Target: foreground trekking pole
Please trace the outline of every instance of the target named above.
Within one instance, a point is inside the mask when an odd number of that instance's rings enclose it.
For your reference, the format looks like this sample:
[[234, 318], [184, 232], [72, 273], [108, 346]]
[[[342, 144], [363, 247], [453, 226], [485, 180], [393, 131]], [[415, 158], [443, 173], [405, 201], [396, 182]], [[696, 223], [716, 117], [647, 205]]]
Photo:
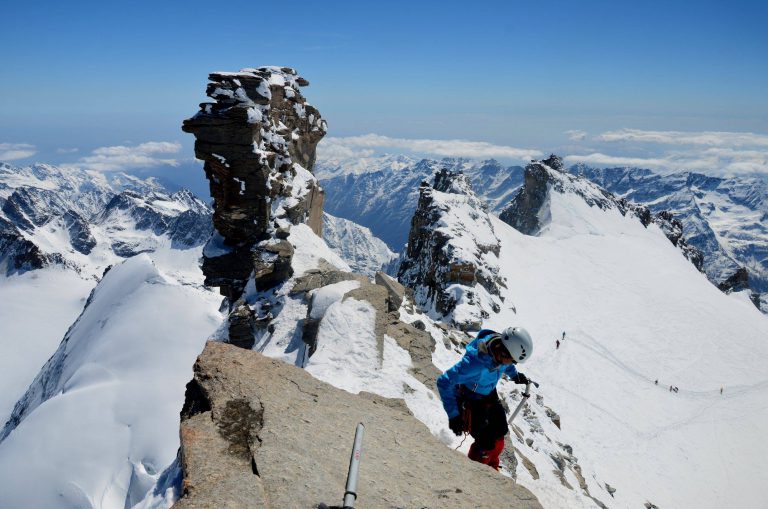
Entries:
[[537, 389], [539, 386], [539, 384], [531, 380], [526, 384], [522, 399], [507, 422], [511, 423], [520, 411], [526, 402], [530, 397], [530, 385], [533, 384]]
[[362, 441], [365, 427], [361, 422], [357, 426], [353, 446], [343, 501], [343, 509], [354, 509], [354, 503], [357, 497], [357, 485], [359, 470], [359, 464], [361, 455]]

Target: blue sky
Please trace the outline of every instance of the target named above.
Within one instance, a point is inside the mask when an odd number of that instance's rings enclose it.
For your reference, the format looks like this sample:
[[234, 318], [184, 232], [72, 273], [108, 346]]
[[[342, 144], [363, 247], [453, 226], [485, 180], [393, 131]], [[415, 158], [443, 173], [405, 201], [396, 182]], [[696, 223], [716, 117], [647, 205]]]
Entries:
[[[34, 161], [77, 164], [100, 147], [135, 147], [151, 142], [166, 142], [178, 162], [191, 158], [192, 138], [179, 130], [182, 119], [192, 115], [203, 100], [207, 72], [265, 65], [294, 66], [312, 84], [304, 93], [329, 122], [329, 141], [344, 145], [348, 137], [376, 134], [379, 140], [463, 140], [563, 154], [598, 164], [626, 160], [654, 166], [687, 166], [694, 169], [768, 171], [768, 29], [768, 2], [712, 1], [687, 2], [541, 1], [467, 2], [199, 2], [6, 2], [0, 41], [0, 156], [19, 164]], [[394, 141], [380, 150], [397, 151], [409, 144]], [[705, 149], [714, 157], [694, 157]]]

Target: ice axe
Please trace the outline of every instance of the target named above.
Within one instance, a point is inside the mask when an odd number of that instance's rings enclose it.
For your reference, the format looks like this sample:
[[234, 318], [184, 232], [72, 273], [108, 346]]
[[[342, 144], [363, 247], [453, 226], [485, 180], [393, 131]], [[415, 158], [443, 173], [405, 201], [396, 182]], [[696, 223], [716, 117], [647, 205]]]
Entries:
[[524, 405], [526, 401], [530, 398], [530, 387], [532, 383], [536, 388], [540, 387], [538, 383], [529, 379], [526, 385], [525, 390], [522, 395], [522, 399], [512, 414], [508, 421], [511, 424], [514, 419], [520, 411]]

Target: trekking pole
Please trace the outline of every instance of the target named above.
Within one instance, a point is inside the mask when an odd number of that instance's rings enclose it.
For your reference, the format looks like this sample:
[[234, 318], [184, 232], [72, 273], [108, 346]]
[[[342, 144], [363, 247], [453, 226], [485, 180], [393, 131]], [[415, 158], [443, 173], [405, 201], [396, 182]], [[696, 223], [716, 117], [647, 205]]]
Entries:
[[511, 423], [520, 411], [529, 397], [530, 397], [530, 385], [532, 384], [538, 388], [539, 384], [531, 380], [530, 379], [526, 385], [525, 390], [522, 396], [523, 396], [521, 401], [516, 408], [507, 422]]
[[361, 454], [362, 440], [365, 427], [360, 422], [357, 426], [353, 446], [343, 501], [343, 509], [354, 509], [354, 503], [357, 497], [357, 486], [359, 465]]

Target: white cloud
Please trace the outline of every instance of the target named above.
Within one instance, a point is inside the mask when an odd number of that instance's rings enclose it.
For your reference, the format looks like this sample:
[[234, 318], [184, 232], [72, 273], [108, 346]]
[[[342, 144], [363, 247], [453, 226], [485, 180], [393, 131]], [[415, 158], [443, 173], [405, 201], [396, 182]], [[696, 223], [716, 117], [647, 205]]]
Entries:
[[[604, 132], [591, 140], [608, 143], [600, 149], [580, 149], [589, 151], [588, 155], [570, 155], [565, 158], [570, 163], [582, 163], [599, 166], [633, 166], [670, 171], [695, 171], [713, 175], [727, 176], [739, 174], [768, 173], [768, 135], [744, 132], [703, 131], [699, 132], [664, 131], [650, 131], [627, 128]], [[631, 148], [621, 143], [644, 144], [643, 154], [640, 156], [626, 152]]]
[[587, 138], [588, 132], [581, 130], [569, 130], [564, 132], [570, 140], [575, 141], [581, 141]]
[[180, 152], [181, 144], [177, 142], [147, 142], [134, 146], [113, 146], [97, 148], [88, 156], [82, 157], [77, 164], [85, 168], [104, 172], [115, 171], [121, 171], [138, 168], [149, 168], [164, 165], [176, 166], [180, 163], [177, 159], [166, 156]]
[[23, 143], [0, 143], [0, 160], [8, 161], [28, 158], [36, 154], [36, 148], [34, 145]]
[[565, 158], [568, 163], [582, 163], [598, 166], [629, 166], [661, 170], [678, 171], [694, 171], [725, 176], [741, 174], [768, 173], [768, 152], [756, 150], [741, 150], [729, 148], [711, 148], [703, 150], [685, 150], [666, 153], [658, 157], [636, 157], [614, 156], [596, 152], [586, 155], [570, 155]]
[[337, 157], [366, 157], [372, 155], [377, 150], [389, 151], [396, 150], [443, 157], [462, 157], [482, 159], [487, 158], [506, 158], [518, 160], [528, 160], [543, 156], [542, 152], [532, 149], [524, 149], [501, 145], [495, 145], [490, 143], [455, 139], [451, 140], [417, 139], [395, 138], [373, 134], [359, 136], [343, 137], [333, 137], [325, 139], [319, 146], [321, 157], [330, 159]]
[[586, 155], [570, 155], [565, 157], [565, 160], [570, 163], [582, 163], [590, 165], [623, 167], [624, 166], [634, 166], [648, 168], [664, 168], [668, 163], [667, 159], [653, 158], [642, 158], [632, 157], [614, 156], [596, 152]]
[[724, 132], [712, 131], [692, 132], [670, 131], [649, 131], [634, 129], [622, 129], [614, 131], [606, 131], [595, 138], [600, 141], [611, 142], [631, 141], [662, 144], [685, 145], [728, 146], [734, 147], [751, 146], [768, 147], [768, 135], [745, 132]]

